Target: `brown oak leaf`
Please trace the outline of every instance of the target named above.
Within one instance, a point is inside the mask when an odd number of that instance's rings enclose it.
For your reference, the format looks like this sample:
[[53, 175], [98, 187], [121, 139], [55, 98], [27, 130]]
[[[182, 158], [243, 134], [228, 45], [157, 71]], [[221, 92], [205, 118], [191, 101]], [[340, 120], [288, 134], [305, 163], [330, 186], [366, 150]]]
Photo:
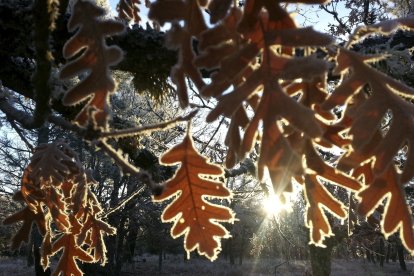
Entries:
[[357, 195], [360, 201], [358, 208], [358, 211], [365, 216], [370, 216], [383, 201], [385, 199], [387, 200], [385, 206], [383, 217], [381, 221], [382, 231], [386, 238], [395, 232], [399, 231], [401, 239], [407, 249], [414, 253], [414, 239], [413, 216], [409, 207], [405, 203], [405, 194], [399, 180], [400, 176], [396, 171], [395, 165], [391, 164], [384, 172], [383, 174], [377, 177], [360, 191]]
[[220, 243], [220, 239], [229, 237], [228, 231], [221, 225], [217, 222], [232, 222], [235, 216], [229, 208], [212, 203], [206, 200], [208, 198], [230, 199], [231, 193], [222, 183], [211, 178], [222, 176], [223, 170], [218, 166], [207, 162], [195, 149], [191, 138], [188, 134], [181, 143], [177, 145], [167, 152], [161, 158], [161, 162], [168, 165], [181, 163], [181, 167], [177, 171], [173, 178], [167, 181], [163, 193], [159, 196], [155, 196], [154, 200], [158, 202], [173, 198], [173, 200], [165, 209], [162, 214], [162, 222], [173, 222], [174, 224], [171, 230], [171, 235], [176, 238], [184, 234], [184, 246], [188, 254], [192, 251], [197, 249], [200, 254], [205, 256], [211, 260], [217, 259], [217, 255], [221, 248]]
[[74, 216], [70, 216], [70, 221], [72, 225], [71, 233], [64, 233], [51, 245], [51, 249], [50, 251], [51, 255], [55, 255], [58, 251], [63, 250], [56, 268], [52, 275], [55, 276], [59, 276], [62, 272], [62, 275], [67, 275], [82, 276], [84, 272], [82, 272], [77, 264], [76, 260], [84, 262], [95, 262], [94, 258], [87, 252], [80, 247], [76, 240], [76, 236], [80, 231], [82, 227]]
[[15, 223], [20, 221], [24, 221], [22, 225], [18, 232], [12, 237], [11, 244], [11, 249], [18, 249], [23, 241], [27, 243], [28, 241], [32, 226], [33, 223], [36, 223], [40, 233], [43, 234], [46, 232], [45, 227], [45, 218], [40, 206], [37, 207], [37, 212], [33, 212], [29, 207], [26, 207], [12, 215], [6, 218], [2, 223], [6, 225]]
[[124, 26], [122, 23], [111, 20], [106, 20], [99, 18], [104, 15], [105, 11], [88, 1], [76, 1], [68, 26], [69, 31], [73, 31], [78, 30], [73, 37], [66, 42], [63, 50], [63, 54], [66, 59], [76, 58], [67, 63], [62, 69], [60, 73], [60, 79], [66, 79], [86, 73], [87, 75], [74, 87], [67, 91], [63, 99], [63, 103], [70, 106], [78, 104], [86, 100], [88, 101], [76, 118], [75, 121], [82, 126], [86, 126], [89, 123], [102, 128], [106, 128], [108, 113], [109, 115], [109, 94], [115, 90], [115, 82], [111, 76], [109, 71], [109, 67], [118, 63], [122, 58], [122, 52], [120, 48], [116, 46], [107, 46], [105, 42], [105, 37], [123, 32]]

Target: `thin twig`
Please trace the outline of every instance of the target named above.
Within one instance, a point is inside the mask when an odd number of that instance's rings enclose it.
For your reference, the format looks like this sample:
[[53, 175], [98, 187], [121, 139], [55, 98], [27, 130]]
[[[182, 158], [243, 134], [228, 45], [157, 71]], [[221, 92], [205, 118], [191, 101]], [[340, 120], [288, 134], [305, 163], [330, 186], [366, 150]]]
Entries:
[[99, 217], [101, 218], [105, 218], [112, 214], [112, 213], [116, 212], [122, 208], [124, 206], [131, 200], [135, 197], [142, 193], [142, 191], [144, 191], [145, 186], [141, 186], [138, 190], [134, 192], [126, 198], [119, 203], [116, 207], [112, 208], [109, 210], [104, 214]]
[[200, 152], [202, 155], [204, 152], [207, 148], [211, 142], [213, 138], [214, 138], [221, 126], [225, 119], [225, 117], [223, 116], [219, 124], [212, 135], [211, 136], [209, 140], [204, 146], [202, 150]]
[[378, 252], [367, 247], [362, 243], [364, 242], [360, 242], [360, 243], [359, 245], [366, 250], [373, 254], [376, 254], [382, 257], [385, 257], [385, 255]]
[[16, 132], [20, 138], [26, 145], [30, 150], [32, 153], [34, 149], [35, 148], [31, 144], [22, 133], [21, 129], [18, 127], [14, 121], [15, 120], [9, 120], [9, 122], [12, 127]]
[[193, 110], [193, 111], [189, 113], [190, 114], [184, 116], [180, 116], [172, 120], [164, 122], [157, 124], [150, 125], [127, 129], [108, 132], [104, 132], [100, 134], [100, 138], [116, 138], [129, 137], [139, 135], [146, 132], [150, 132], [167, 128], [167, 127], [171, 127], [175, 126], [178, 122], [188, 121], [195, 116], [195, 114], [199, 111], [197, 110]]
[[346, 26], [346, 24], [339, 18], [338, 13], [334, 10], [330, 10], [324, 5], [320, 5], [321, 8], [326, 12], [332, 15], [334, 18], [345, 31], [349, 34], [352, 32], [350, 28]]
[[123, 172], [135, 175], [137, 174], [141, 171], [131, 164], [117, 152], [104, 140], [100, 140], [97, 144], [98, 147], [102, 149], [112, 158], [113, 158], [116, 163], [121, 166]]
[[285, 239], [290, 245], [294, 247], [298, 247], [298, 246], [289, 240], [284, 234], [280, 228], [279, 222], [277, 220], [274, 214], [273, 217], [273, 218], [275, 222], [276, 226], [276, 228], [283, 239]]
[[199, 107], [206, 108], [212, 110], [213, 108], [207, 105], [203, 99], [198, 92], [198, 91], [195, 90], [190, 80], [187, 77], [188, 86], [190, 89], [194, 94], [200, 100], [202, 104], [201, 105], [197, 104], [190, 103], [190, 106], [193, 107]]

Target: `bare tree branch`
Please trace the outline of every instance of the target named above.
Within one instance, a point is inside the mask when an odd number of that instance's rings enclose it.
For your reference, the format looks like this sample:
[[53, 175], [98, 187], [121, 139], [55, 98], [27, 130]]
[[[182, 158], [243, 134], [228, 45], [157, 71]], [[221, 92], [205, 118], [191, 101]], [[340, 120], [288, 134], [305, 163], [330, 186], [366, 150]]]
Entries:
[[22, 132], [22, 131], [16, 124], [13, 120], [8, 120], [13, 129], [14, 129], [20, 138], [33, 153], [34, 148], [32, 144], [30, 143]]
[[334, 18], [343, 29], [349, 34], [353, 33], [352, 32], [352, 30], [343, 22], [341, 18], [339, 18], [338, 13], [334, 10], [330, 10], [324, 5], [320, 5], [321, 9], [322, 9], [333, 16]]

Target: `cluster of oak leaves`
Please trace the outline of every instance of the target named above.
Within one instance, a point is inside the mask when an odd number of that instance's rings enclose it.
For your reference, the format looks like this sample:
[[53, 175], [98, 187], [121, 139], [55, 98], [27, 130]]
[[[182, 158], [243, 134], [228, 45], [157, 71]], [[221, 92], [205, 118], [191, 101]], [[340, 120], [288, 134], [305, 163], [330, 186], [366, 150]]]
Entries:
[[[323, 4], [324, 0], [295, 1], [269, 0], [246, 0], [242, 9], [230, 0], [158, 0], [150, 5], [149, 18], [161, 24], [171, 23], [171, 28], [167, 33], [167, 46], [178, 50], [179, 58], [171, 73], [182, 109], [189, 105], [186, 81], [188, 77], [203, 97], [217, 99], [217, 105], [206, 117], [208, 123], [222, 115], [231, 119], [225, 142], [228, 147], [226, 166], [231, 168], [244, 158], [258, 141], [260, 148], [257, 168], [259, 180], [263, 180], [267, 169], [276, 194], [283, 196], [292, 190], [292, 179], [301, 184], [307, 199], [307, 206], [305, 222], [310, 231], [310, 242], [323, 247], [323, 239], [333, 234], [325, 212], [329, 212], [342, 220], [347, 217], [346, 207], [327, 190], [323, 183], [328, 182], [346, 188], [359, 199], [358, 211], [363, 217], [372, 214], [381, 204], [385, 204], [381, 218], [382, 231], [386, 237], [398, 231], [407, 250], [414, 253], [414, 236], [411, 211], [406, 204], [403, 187], [413, 178], [414, 151], [410, 149], [414, 144], [414, 106], [405, 99], [414, 97], [414, 90], [374, 69], [369, 64], [385, 57], [364, 55], [351, 51], [352, 44], [371, 34], [388, 34], [398, 28], [414, 29], [414, 18], [397, 19], [357, 29], [346, 46], [336, 46], [332, 37], [315, 31], [311, 28], [298, 28], [292, 18], [282, 5], [288, 3]], [[38, 146], [23, 176], [21, 189], [14, 198], [27, 203], [26, 207], [5, 220], [6, 224], [23, 221], [23, 225], [12, 241], [13, 249], [28, 239], [31, 227], [34, 222], [43, 236], [42, 265], [47, 268], [51, 256], [63, 249], [55, 274], [82, 275], [76, 261], [105, 263], [104, 236], [115, 234], [115, 229], [102, 221], [102, 208], [89, 187], [97, 184], [83, 168], [75, 153], [63, 142]], [[184, 245], [187, 252], [195, 250], [213, 261], [220, 250], [220, 239], [228, 237], [228, 231], [218, 222], [233, 222], [234, 214], [229, 208], [208, 202], [212, 198], [229, 199], [232, 193], [218, 180], [223, 172], [220, 166], [208, 163], [195, 149], [188, 132], [182, 143], [174, 147], [160, 158], [163, 164], [181, 164], [173, 178], [166, 182], [163, 194], [154, 197], [155, 201], [173, 200], [162, 213], [162, 221], [174, 223], [171, 232], [173, 237], [184, 235]], [[105, 132], [110, 111], [109, 96], [116, 88], [108, 68], [121, 60], [122, 52], [117, 46], [106, 46], [104, 38], [122, 32], [125, 26], [122, 22], [102, 18], [104, 11], [88, 1], [78, 0], [73, 7], [68, 29], [76, 32], [63, 49], [64, 56], [70, 61], [62, 68], [60, 78], [65, 79], [75, 77], [86, 71], [88, 75], [64, 95], [63, 103], [67, 105], [85, 104], [74, 123], [84, 127], [93, 125]], [[139, 21], [139, 0], [121, 0], [118, 6], [120, 18]], [[321, 159], [318, 148], [342, 147], [345, 153], [334, 168]], [[342, 76], [341, 82], [329, 96], [326, 89], [326, 77], [331, 63], [335, 63], [334, 73]], [[407, 160], [404, 167], [396, 167], [393, 158], [401, 148], [405, 151]], [[202, 79], [200, 68], [217, 70], [208, 84]], [[386, 113], [392, 113], [392, 120], [388, 131], [381, 130], [381, 124]], [[331, 110], [339, 106], [345, 107], [339, 119]], [[198, 41], [198, 55], [193, 50], [193, 39]], [[211, 24], [205, 23], [207, 10]]]

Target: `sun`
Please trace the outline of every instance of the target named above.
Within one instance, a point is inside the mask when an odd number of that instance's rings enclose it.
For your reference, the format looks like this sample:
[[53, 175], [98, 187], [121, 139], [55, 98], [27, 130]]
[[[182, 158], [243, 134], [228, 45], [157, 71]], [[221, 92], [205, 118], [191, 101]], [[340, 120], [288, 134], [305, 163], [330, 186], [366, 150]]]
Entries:
[[279, 197], [274, 194], [271, 194], [263, 200], [262, 204], [263, 208], [267, 214], [268, 216], [272, 216], [277, 215], [281, 212], [284, 211], [291, 209], [291, 205], [290, 202], [286, 203], [282, 203]]

